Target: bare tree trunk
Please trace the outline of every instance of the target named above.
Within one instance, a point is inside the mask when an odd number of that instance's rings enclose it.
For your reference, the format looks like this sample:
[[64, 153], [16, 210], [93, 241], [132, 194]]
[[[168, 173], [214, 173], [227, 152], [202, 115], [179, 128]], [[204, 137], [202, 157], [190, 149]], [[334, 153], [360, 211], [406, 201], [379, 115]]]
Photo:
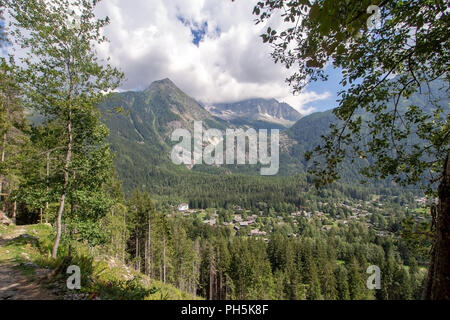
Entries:
[[214, 252], [211, 248], [210, 251], [210, 255], [209, 274], [209, 300], [211, 300], [215, 299], [214, 291], [215, 285], [215, 271], [216, 273], [215, 262]]
[[152, 255], [152, 251], [151, 244], [152, 246], [151, 237], [151, 219], [150, 214], [149, 212], [148, 223], [148, 255], [147, 260], [148, 258], [147, 264], [148, 262], [148, 274], [151, 278], [152, 274], [151, 267], [152, 260], [151, 255]]
[[197, 262], [194, 262], [193, 265], [192, 275], [191, 284], [191, 288], [192, 294], [196, 295], [196, 290], [197, 290], [196, 286], [196, 282], [195, 280], [197, 276]]
[[[46, 155], [46, 191], [48, 197], [49, 187], [49, 183], [50, 165], [50, 152], [47, 152]], [[49, 204], [47, 200], [45, 203], [45, 222], [48, 223], [48, 214]], [[41, 218], [41, 222], [42, 224], [42, 220]]]
[[16, 217], [17, 205], [17, 201], [14, 201], [13, 205], [12, 218], [13, 223], [16, 224]]
[[164, 233], [163, 240], [163, 283], [166, 283], [166, 237]]
[[47, 224], [49, 220], [48, 218], [49, 204], [47, 201], [45, 204], [45, 221]]
[[223, 284], [224, 290], [224, 298], [222, 299], [227, 300], [228, 298], [228, 288], [227, 277], [225, 274], [224, 279], [224, 286]]
[[177, 283], [178, 281], [178, 286], [181, 291], [185, 291], [185, 287], [184, 285], [185, 281], [184, 280], [184, 276], [183, 267], [181, 267], [181, 268], [178, 280]]
[[139, 271], [140, 271], [140, 260], [139, 243], [139, 235], [137, 231], [136, 236], [136, 250], [135, 254], [136, 260], [136, 270]]
[[222, 272], [219, 271], [218, 276], [219, 274], [218, 281], [217, 290], [218, 294], [218, 298], [219, 300], [223, 300], [223, 283]]
[[437, 213], [435, 219], [435, 224], [436, 228], [431, 260], [429, 268], [427, 285], [425, 290], [424, 297], [426, 299], [439, 300], [450, 300], [450, 164], [449, 153], [444, 164], [443, 177], [438, 189], [439, 201], [437, 208]]
[[[125, 239], [123, 244], [122, 259], [122, 263], [125, 263], [125, 253], [127, 244]], [[126, 214], [124, 211], [124, 226], [126, 226]], [[126, 237], [126, 230], [124, 230], [123, 233], [123, 239], [127, 238]]]
[[[114, 254], [115, 259], [119, 258], [118, 257], [118, 238], [117, 240], [114, 234], [115, 233], [111, 233], [110, 244], [113, 251], [114, 252], [110, 254]], [[115, 214], [115, 207], [112, 207], [111, 210], [111, 214], [112, 220], [114, 220]]]
[[[197, 295], [197, 281], [199, 274], [200, 264], [198, 260], [199, 259], [196, 259], [194, 264], [193, 271], [193, 279], [194, 277], [193, 284], [193, 291], [194, 295]], [[196, 258], [200, 256], [200, 245], [198, 240], [197, 238], [194, 242], [194, 250], [196, 254]]]
[[63, 189], [60, 200], [59, 208], [57, 213], [56, 230], [56, 236], [52, 252], [52, 257], [56, 260], [59, 245], [61, 238], [61, 222], [62, 216], [64, 209], [67, 190], [69, 179], [69, 166], [71, 162], [72, 150], [72, 111], [70, 105], [69, 108], [67, 122], [67, 135], [68, 137], [67, 150], [64, 168], [64, 174]]
[[[1, 195], [3, 191], [3, 177], [4, 176], [0, 175], [0, 195], [1, 209], [4, 213], [6, 211], [5, 206], [5, 197], [4, 197]], [[4, 162], [5, 161], [6, 143], [6, 131], [3, 135], [2, 140], [2, 148], [0, 162]]]
[[148, 272], [149, 267], [148, 260], [148, 239], [145, 239], [144, 248], [144, 273], [147, 275], [149, 275], [149, 270]]
[[56, 228], [56, 236], [54, 244], [52, 251], [52, 256], [55, 260], [56, 258], [59, 245], [61, 238], [62, 231], [61, 228], [61, 222], [62, 214], [64, 209], [66, 193], [64, 190], [61, 196], [60, 203], [57, 215]]

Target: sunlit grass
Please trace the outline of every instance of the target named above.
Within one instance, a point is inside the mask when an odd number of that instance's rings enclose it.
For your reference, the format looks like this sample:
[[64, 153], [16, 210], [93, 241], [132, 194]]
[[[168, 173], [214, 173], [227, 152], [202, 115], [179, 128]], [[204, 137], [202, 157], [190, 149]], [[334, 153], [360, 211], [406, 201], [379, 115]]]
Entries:
[[[63, 242], [60, 247], [57, 260], [50, 257], [54, 238], [54, 232], [51, 226], [44, 224], [25, 226], [26, 233], [13, 238], [5, 242], [0, 248], [0, 264], [8, 263], [21, 270], [24, 275], [33, 278], [35, 274], [35, 265], [42, 268], [55, 269], [59, 270], [51, 281], [64, 283], [69, 276], [66, 272], [69, 265], [77, 265], [81, 272], [81, 288], [80, 293], [86, 293], [89, 298], [94, 298], [118, 300], [166, 300], [193, 299], [197, 298], [172, 286], [150, 278], [129, 268], [122, 264], [99, 254], [101, 248], [93, 249], [82, 243], [72, 243], [72, 249], [71, 258], [68, 258], [68, 245]], [[2, 236], [14, 234], [18, 227], [14, 226], [6, 227], [1, 227]]]

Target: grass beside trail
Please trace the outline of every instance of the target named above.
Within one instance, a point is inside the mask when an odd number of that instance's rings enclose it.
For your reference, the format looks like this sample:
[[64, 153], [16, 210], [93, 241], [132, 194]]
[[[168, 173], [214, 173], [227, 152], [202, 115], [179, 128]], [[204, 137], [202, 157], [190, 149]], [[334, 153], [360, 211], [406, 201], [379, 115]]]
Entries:
[[[19, 269], [32, 280], [36, 277], [35, 269], [51, 269], [54, 274], [50, 281], [57, 284], [61, 290], [61, 296], [73, 293], [80, 295], [88, 299], [141, 300], [158, 300], [199, 299], [172, 286], [150, 278], [124, 265], [110, 257], [93, 254], [102, 250], [94, 250], [78, 242], [72, 249], [72, 258], [67, 257], [68, 248], [65, 244], [61, 245], [58, 259], [51, 259], [51, 252], [54, 236], [53, 229], [48, 225], [40, 224], [27, 226], [7, 226], [0, 225], [0, 239], [11, 238], [2, 242], [0, 248], [0, 264], [10, 264]], [[69, 290], [65, 284], [70, 274], [65, 273], [70, 265], [75, 265], [80, 268], [81, 276], [81, 290]], [[25, 233], [19, 236], [20, 229], [25, 229]]]

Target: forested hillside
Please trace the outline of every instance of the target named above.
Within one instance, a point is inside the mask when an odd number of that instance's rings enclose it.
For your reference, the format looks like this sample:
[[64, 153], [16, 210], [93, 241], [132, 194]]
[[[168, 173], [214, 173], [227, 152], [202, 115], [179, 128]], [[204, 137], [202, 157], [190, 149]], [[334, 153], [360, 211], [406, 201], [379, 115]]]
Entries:
[[[175, 145], [170, 140], [170, 134], [177, 128], [184, 128], [193, 131], [193, 120], [202, 120], [205, 128], [216, 128], [223, 131], [227, 128], [249, 128], [250, 123], [245, 124], [235, 120], [228, 122], [215, 118], [194, 100], [186, 95], [168, 78], [154, 83], [144, 92], [129, 92], [113, 95], [100, 109], [104, 111], [103, 120], [110, 130], [109, 140], [115, 155], [115, 166], [127, 192], [137, 188], [149, 190], [157, 196], [183, 198], [191, 199], [194, 188], [186, 188], [187, 185], [204, 186], [211, 184], [220, 189], [223, 184], [214, 182], [219, 179], [213, 175], [246, 174], [253, 176], [259, 175], [260, 164], [243, 166], [231, 165], [214, 166], [196, 165], [190, 171], [184, 166], [174, 166], [170, 159], [171, 146]], [[305, 154], [321, 144], [321, 137], [329, 132], [330, 124], [338, 124], [336, 116], [330, 111], [315, 113], [302, 118], [286, 131], [281, 133], [280, 171], [277, 176], [288, 176], [304, 174], [308, 165], [305, 158]], [[354, 163], [349, 159], [340, 167], [341, 180], [346, 183], [363, 180], [359, 170], [372, 162], [370, 158], [364, 159], [356, 159]], [[415, 94], [410, 99], [402, 101], [398, 108], [401, 115], [406, 112], [408, 103], [414, 103], [428, 113], [434, 108], [419, 94]], [[445, 111], [441, 116], [449, 115], [448, 98], [441, 93], [442, 81], [436, 81], [431, 84], [430, 92], [443, 107]], [[391, 182], [370, 180], [371, 184], [389, 186]], [[371, 119], [367, 114], [360, 114], [367, 121]], [[207, 187], [197, 194], [209, 193]], [[221, 189], [216, 192], [220, 194], [229, 190]], [[418, 140], [412, 138], [411, 145]], [[257, 181], [252, 176], [249, 181]], [[363, 138], [360, 144], [366, 143]], [[260, 129], [259, 124], [254, 129]], [[264, 129], [271, 129], [270, 125]], [[115, 109], [121, 112], [110, 111]], [[206, 174], [212, 174], [209, 178]]]

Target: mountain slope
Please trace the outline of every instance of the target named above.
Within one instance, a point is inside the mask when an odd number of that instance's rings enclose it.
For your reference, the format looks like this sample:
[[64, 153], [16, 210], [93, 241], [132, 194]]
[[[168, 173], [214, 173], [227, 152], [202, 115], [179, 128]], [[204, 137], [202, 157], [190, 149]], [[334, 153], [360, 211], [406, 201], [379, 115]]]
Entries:
[[281, 103], [274, 99], [251, 99], [233, 103], [220, 103], [204, 107], [216, 117], [229, 121], [237, 126], [245, 126], [252, 127], [256, 129], [266, 129], [277, 128], [284, 129], [293, 125], [298, 120], [301, 118], [301, 114], [289, 105], [286, 103]]
[[[338, 124], [339, 122], [331, 109], [327, 111], [315, 113], [304, 117], [291, 127], [285, 133], [291, 143], [287, 148], [285, 159], [286, 163], [295, 163], [300, 161], [299, 167], [305, 168], [306, 162], [304, 158], [305, 152], [311, 151], [318, 145], [323, 144], [321, 136], [330, 133], [329, 128], [330, 124]], [[445, 91], [446, 86], [444, 82], [440, 80], [436, 80], [427, 85], [423, 85], [422, 92], [413, 93], [408, 99], [404, 98], [401, 99], [398, 106], [398, 112], [403, 118], [411, 105], [418, 106], [426, 114], [431, 116], [436, 109], [436, 106], [429, 102], [431, 97], [436, 103], [443, 108], [442, 119], [447, 118], [450, 113], [449, 102], [449, 98]], [[345, 159], [340, 169], [343, 180], [352, 181], [358, 181], [361, 177], [357, 172], [359, 167], [366, 166], [373, 162], [369, 156], [367, 160], [357, 160], [353, 164], [349, 159]], [[374, 116], [360, 109], [355, 114], [362, 117], [363, 124], [361, 132], [362, 140], [357, 143], [363, 146], [367, 144], [370, 134], [367, 124], [373, 121]], [[408, 138], [400, 142], [406, 144], [407, 148], [411, 148], [415, 144], [421, 144], [425, 143], [412, 133]], [[387, 113], [393, 111], [393, 104], [388, 104], [384, 112]], [[414, 132], [414, 126], [411, 131]]]
[[[151, 176], [162, 170], [166, 174], [174, 174], [187, 171], [186, 167], [173, 165], [170, 159], [171, 148], [175, 143], [170, 140], [171, 134], [176, 128], [183, 128], [192, 132], [194, 120], [203, 121], [204, 128], [214, 128], [225, 130], [230, 124], [213, 116], [196, 101], [181, 91], [170, 79], [164, 79], [152, 83], [146, 90], [138, 92], [131, 91], [115, 94], [100, 107], [104, 114], [103, 120], [110, 130], [110, 141], [112, 150], [116, 153], [115, 164], [120, 177], [124, 181], [125, 189], [130, 190], [137, 187], [144, 189]], [[119, 107], [124, 110], [119, 113], [106, 112]]]
[[165, 143], [174, 129], [179, 128], [192, 129], [194, 120], [203, 121], [206, 128], [212, 127], [221, 129], [225, 128], [227, 124], [223, 121], [214, 117], [200, 106], [200, 104], [176, 87], [174, 83], [168, 79], [153, 82], [146, 90], [139, 92], [127, 92], [117, 94], [105, 103], [104, 108], [110, 107], [114, 105], [122, 107], [129, 115], [129, 121], [125, 126], [123, 115], [113, 116], [107, 120], [111, 130], [111, 134], [116, 134], [135, 141], [144, 142], [150, 138], [157, 138], [160, 142]]
[[[298, 115], [289, 113], [276, 100], [270, 101], [263, 108], [260, 99], [245, 103], [237, 103], [230, 106], [219, 106], [224, 110], [231, 110], [227, 117], [220, 119], [211, 114], [196, 101], [181, 91], [168, 79], [153, 82], [146, 90], [139, 92], [128, 92], [116, 94], [101, 107], [103, 110], [122, 106], [124, 113], [113, 113], [103, 117], [110, 130], [110, 140], [112, 148], [116, 153], [115, 164], [120, 177], [124, 183], [125, 190], [129, 191], [135, 188], [151, 189], [158, 184], [158, 192], [168, 194], [173, 186], [194, 175], [198, 175], [199, 182], [214, 178], [210, 176], [237, 173], [249, 175], [260, 175], [260, 165], [245, 166], [229, 165], [219, 166], [195, 165], [188, 170], [185, 166], [174, 165], [169, 158], [173, 144], [170, 140], [170, 134], [177, 128], [185, 128], [192, 131], [194, 120], [202, 120], [204, 127], [221, 129], [245, 126], [257, 129], [272, 129], [267, 125], [281, 126], [281, 125], [258, 120], [259, 113], [265, 113], [284, 119], [295, 119]], [[321, 136], [328, 132], [330, 124], [338, 121], [331, 110], [317, 113], [303, 117], [291, 127], [280, 134], [280, 167], [278, 176], [290, 176], [305, 172], [307, 164], [304, 158], [305, 153], [322, 143]], [[367, 159], [352, 163], [346, 159], [341, 170], [344, 181], [359, 181], [358, 166], [368, 165]], [[412, 96], [409, 101], [427, 110], [431, 110], [424, 97], [417, 94]], [[448, 98], [438, 90], [442, 101], [448, 113]], [[402, 100], [401, 106], [404, 111], [409, 103]], [[271, 112], [268, 107], [275, 103], [275, 109]], [[255, 109], [260, 110], [254, 116], [250, 111]], [[363, 118], [368, 119], [369, 115], [362, 113]], [[246, 114], [248, 119], [242, 118]]]

